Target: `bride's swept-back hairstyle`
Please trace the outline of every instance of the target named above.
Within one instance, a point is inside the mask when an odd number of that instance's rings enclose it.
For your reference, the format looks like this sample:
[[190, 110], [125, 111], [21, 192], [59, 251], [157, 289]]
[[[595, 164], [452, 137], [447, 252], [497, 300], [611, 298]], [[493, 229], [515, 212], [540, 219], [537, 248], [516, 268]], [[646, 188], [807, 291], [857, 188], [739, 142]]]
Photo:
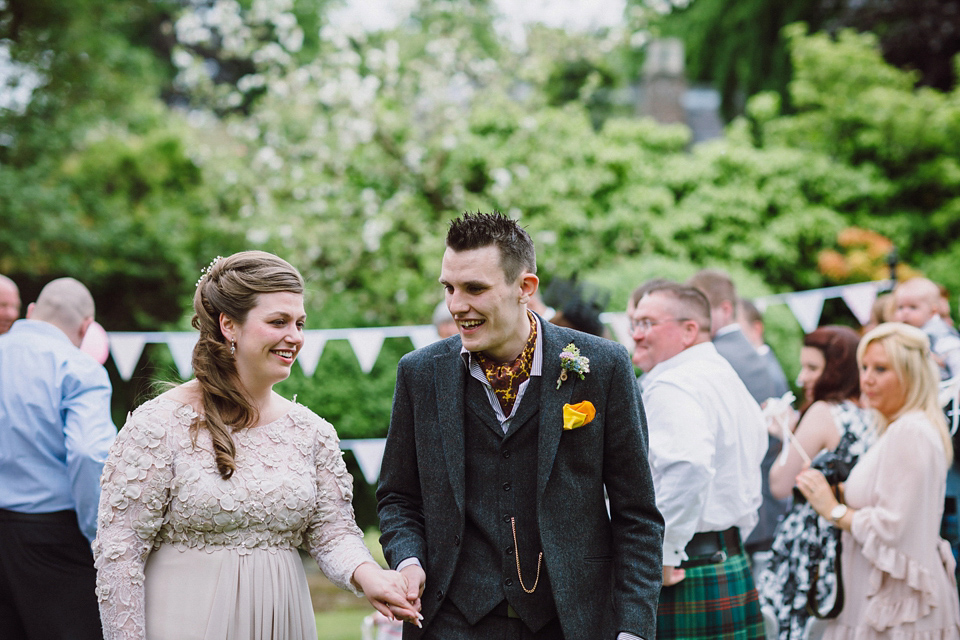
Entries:
[[225, 258], [217, 257], [204, 271], [198, 283], [193, 302], [194, 315], [190, 324], [201, 333], [192, 354], [192, 365], [201, 391], [202, 411], [193, 424], [195, 436], [198, 429], [206, 429], [211, 436], [217, 468], [222, 478], [228, 479], [235, 470], [235, 445], [230, 432], [256, 425], [259, 419], [258, 411], [246, 394], [238, 374], [231, 344], [222, 334], [220, 326], [221, 313], [240, 325], [246, 321], [249, 311], [257, 305], [260, 294], [281, 292], [304, 293], [304, 279], [293, 266], [275, 255], [261, 251], [243, 251]]

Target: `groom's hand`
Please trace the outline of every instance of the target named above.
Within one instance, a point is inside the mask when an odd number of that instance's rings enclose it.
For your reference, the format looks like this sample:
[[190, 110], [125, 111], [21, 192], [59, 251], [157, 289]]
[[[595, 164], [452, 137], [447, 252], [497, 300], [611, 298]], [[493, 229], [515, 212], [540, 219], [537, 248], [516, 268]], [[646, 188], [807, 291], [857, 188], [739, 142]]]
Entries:
[[420, 599], [423, 593], [426, 575], [420, 564], [412, 564], [403, 568], [400, 572], [406, 579], [407, 583], [407, 599], [419, 612], [420, 608]]

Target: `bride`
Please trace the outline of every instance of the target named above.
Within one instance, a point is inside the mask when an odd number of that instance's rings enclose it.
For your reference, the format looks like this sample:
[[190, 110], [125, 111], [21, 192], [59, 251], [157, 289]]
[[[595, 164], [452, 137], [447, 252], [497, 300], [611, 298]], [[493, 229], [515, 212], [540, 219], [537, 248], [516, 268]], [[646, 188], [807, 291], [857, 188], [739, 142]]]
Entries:
[[215, 260], [198, 281], [192, 325], [201, 332], [193, 353], [195, 379], [172, 389], [137, 408], [121, 430], [104, 468], [96, 542], [97, 592], [106, 639], [300, 640], [317, 638], [316, 623], [298, 547], [304, 546], [334, 583], [365, 597], [385, 616], [417, 622], [420, 601], [408, 602], [406, 580], [397, 572], [380, 569], [366, 549], [352, 511], [352, 480], [345, 468], [334, 427], [307, 408], [277, 395], [272, 386], [288, 377], [304, 338], [303, 278], [291, 265], [270, 253], [248, 251]]

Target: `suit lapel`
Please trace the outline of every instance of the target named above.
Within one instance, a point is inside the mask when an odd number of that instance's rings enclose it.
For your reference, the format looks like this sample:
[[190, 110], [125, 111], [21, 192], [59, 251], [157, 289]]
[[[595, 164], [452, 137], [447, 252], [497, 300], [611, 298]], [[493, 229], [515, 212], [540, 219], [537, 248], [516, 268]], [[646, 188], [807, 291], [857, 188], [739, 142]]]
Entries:
[[538, 446], [537, 498], [539, 504], [552, 469], [562, 434], [563, 414], [562, 409], [563, 405], [569, 403], [574, 388], [580, 380], [575, 376], [569, 376], [558, 390], [556, 384], [561, 372], [559, 355], [568, 342], [562, 344], [564, 337], [558, 328], [541, 319], [541, 326], [543, 334], [543, 353], [540, 407], [541, 419], [539, 431]]
[[451, 348], [448, 353], [435, 357], [435, 380], [437, 392], [437, 415], [445, 459], [455, 500], [461, 514], [465, 513], [464, 502], [465, 491], [464, 432], [464, 367], [458, 350]]

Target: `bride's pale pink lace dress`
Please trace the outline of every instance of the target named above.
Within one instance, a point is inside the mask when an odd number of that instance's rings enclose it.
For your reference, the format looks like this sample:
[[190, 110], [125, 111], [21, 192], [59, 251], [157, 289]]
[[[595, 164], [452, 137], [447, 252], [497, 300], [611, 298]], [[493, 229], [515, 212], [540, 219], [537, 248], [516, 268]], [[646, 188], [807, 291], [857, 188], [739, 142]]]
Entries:
[[855, 510], [851, 532], [842, 534], [842, 566], [846, 603], [841, 614], [829, 627], [824, 638], [848, 640], [900, 639], [943, 640], [960, 638], [960, 607], [954, 573], [955, 564], [948, 544], [940, 538], [939, 533], [944, 501], [947, 464], [939, 434], [921, 412], [911, 412], [894, 421], [875, 445], [862, 456], [852, 471], [845, 486], [845, 500]]
[[372, 560], [353, 517], [352, 480], [345, 468], [334, 427], [300, 404], [272, 423], [234, 433], [237, 471], [226, 481], [217, 473], [209, 436], [201, 430], [194, 447], [189, 427], [196, 415], [193, 408], [163, 395], [137, 408], [120, 432], [103, 472], [98, 532], [94, 547], [98, 575], [97, 589], [106, 639], [298, 640], [316, 638], [316, 626], [303, 567], [297, 549], [303, 544], [334, 584], [357, 593], [350, 580], [357, 566]]

